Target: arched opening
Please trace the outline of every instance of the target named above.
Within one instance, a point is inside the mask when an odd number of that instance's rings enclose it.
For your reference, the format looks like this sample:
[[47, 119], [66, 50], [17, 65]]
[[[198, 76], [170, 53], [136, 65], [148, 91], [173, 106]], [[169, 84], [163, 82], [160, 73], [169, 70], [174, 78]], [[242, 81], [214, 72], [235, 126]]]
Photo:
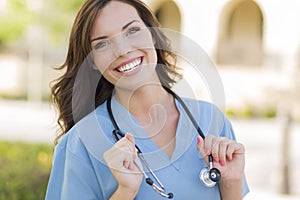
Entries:
[[262, 48], [263, 32], [263, 16], [261, 10], [257, 4], [251, 0], [245, 0], [236, 2], [235, 1], [228, 4], [221, 15], [219, 37], [217, 55], [217, 64], [240, 65], [260, 65], [262, 62], [263, 52]]
[[158, 8], [155, 13], [156, 16], [160, 22], [162, 27], [178, 31], [181, 31], [181, 16], [180, 11], [178, 7], [175, 2], [171, 1], [165, 1], [158, 6]]

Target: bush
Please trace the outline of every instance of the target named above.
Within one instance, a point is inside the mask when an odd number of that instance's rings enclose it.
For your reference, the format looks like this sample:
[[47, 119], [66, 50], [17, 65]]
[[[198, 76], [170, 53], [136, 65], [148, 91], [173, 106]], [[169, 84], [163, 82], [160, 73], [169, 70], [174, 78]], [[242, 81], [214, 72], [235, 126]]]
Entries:
[[249, 107], [237, 108], [227, 108], [225, 111], [226, 116], [233, 118], [251, 119], [252, 118], [275, 118], [277, 115], [277, 109], [272, 107], [259, 108], [250, 106]]
[[14, 143], [6, 142], [0, 142], [0, 200], [40, 200], [45, 198], [45, 193], [47, 185], [49, 175], [51, 167], [51, 163], [52, 149], [51, 145], [39, 144]]

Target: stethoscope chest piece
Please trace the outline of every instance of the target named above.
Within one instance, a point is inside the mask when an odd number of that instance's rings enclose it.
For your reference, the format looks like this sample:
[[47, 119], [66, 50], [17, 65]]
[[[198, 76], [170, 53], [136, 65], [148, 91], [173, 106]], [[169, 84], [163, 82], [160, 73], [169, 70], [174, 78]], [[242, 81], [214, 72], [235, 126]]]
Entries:
[[[149, 165], [144, 158], [142, 152], [137, 145], [135, 145], [139, 159], [143, 162], [145, 166], [149, 171], [152, 177], [153, 177], [157, 184], [155, 184], [149, 176], [145, 173], [143, 169], [139, 167], [140, 166], [135, 163], [135, 164], [140, 170], [143, 174], [145, 178], [147, 184], [151, 186], [157, 193], [166, 198], [171, 199], [174, 197], [173, 193], [165, 193], [165, 188], [157, 177], [152, 170]], [[212, 187], [216, 185], [217, 181], [218, 183], [221, 178], [221, 174], [220, 172], [217, 168], [213, 168], [213, 158], [210, 154], [208, 158], [209, 162], [209, 167], [203, 168], [200, 172], [199, 176], [200, 180], [204, 185], [208, 187]], [[191, 113], [181, 98], [177, 95], [170, 89], [166, 87], [164, 87], [167, 91], [168, 92], [173, 95], [175, 99], [177, 99], [182, 106], [189, 118], [199, 134], [204, 140], [206, 138], [205, 137], [202, 131], [193, 117]], [[109, 115], [110, 118], [115, 129], [112, 133], [114, 138], [116, 142], [120, 139], [119, 136], [124, 138], [125, 134], [125, 133], [121, 131], [117, 124], [117, 123], [114, 118], [111, 107], [111, 96], [110, 96], [107, 101], [107, 108]]]
[[207, 187], [214, 187], [216, 184], [221, 179], [221, 175], [220, 171], [216, 168], [211, 168], [211, 169], [208, 167], [201, 169], [201, 170], [199, 174], [199, 178], [203, 185], [205, 185]]

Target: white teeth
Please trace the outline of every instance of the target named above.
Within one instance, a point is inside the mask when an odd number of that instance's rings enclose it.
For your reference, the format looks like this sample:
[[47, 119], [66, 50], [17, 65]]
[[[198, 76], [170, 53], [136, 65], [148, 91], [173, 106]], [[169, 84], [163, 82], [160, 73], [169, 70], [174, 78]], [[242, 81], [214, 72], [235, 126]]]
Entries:
[[134, 61], [123, 66], [118, 68], [117, 70], [120, 72], [126, 72], [131, 71], [140, 64], [142, 60], [140, 59], [142, 58], [139, 58], [135, 60]]

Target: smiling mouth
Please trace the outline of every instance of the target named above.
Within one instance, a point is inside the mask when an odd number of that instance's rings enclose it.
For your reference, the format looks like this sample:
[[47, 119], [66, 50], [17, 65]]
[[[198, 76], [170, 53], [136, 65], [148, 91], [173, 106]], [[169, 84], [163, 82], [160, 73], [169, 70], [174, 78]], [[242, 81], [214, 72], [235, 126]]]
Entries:
[[142, 63], [142, 58], [140, 57], [125, 65], [118, 67], [116, 70], [123, 73], [125, 72], [129, 72], [133, 70]]

